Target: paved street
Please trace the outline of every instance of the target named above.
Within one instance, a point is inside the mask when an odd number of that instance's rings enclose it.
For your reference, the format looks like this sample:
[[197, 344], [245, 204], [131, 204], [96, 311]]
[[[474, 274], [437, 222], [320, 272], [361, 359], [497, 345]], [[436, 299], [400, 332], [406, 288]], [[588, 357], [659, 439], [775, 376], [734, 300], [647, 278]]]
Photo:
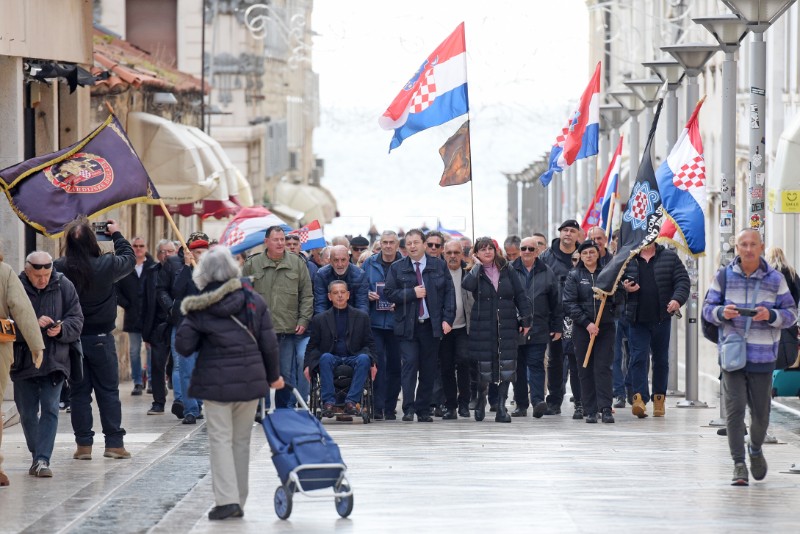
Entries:
[[210, 523], [205, 515], [213, 504], [204, 425], [184, 426], [172, 415], [146, 416], [149, 397], [129, 397], [129, 384], [122, 385], [127, 446], [134, 456], [130, 461], [105, 459], [96, 447], [93, 461], [72, 461], [74, 447], [68, 415], [62, 413], [52, 465], [55, 477], [41, 480], [27, 475], [30, 460], [19, 424], [5, 431], [3, 450], [12, 487], [0, 489], [0, 532], [54, 533], [125, 532], [211, 533], [222, 532], [487, 532], [508, 526], [543, 532], [579, 532], [642, 531], [648, 529], [679, 532], [797, 532], [800, 525], [796, 507], [800, 476], [787, 471], [794, 462], [800, 463], [800, 400], [785, 398], [774, 412], [771, 430], [780, 444], [764, 446], [770, 469], [765, 481], [743, 488], [728, 486], [732, 468], [726, 441], [707, 425], [718, 413], [711, 380], [705, 380], [702, 395], [715, 409], [678, 409], [671, 397], [666, 418], [638, 420], [627, 409], [618, 411], [615, 425], [592, 425], [570, 419], [571, 405], [565, 401], [563, 415], [503, 424], [465, 420], [429, 424], [384, 422], [367, 425], [334, 423], [327, 426], [343, 452], [355, 497], [355, 510], [348, 520], [338, 518], [332, 499], [313, 501], [298, 495], [289, 522], [277, 519], [271, 500], [278, 481], [261, 428], [253, 425], [250, 495], [243, 518]]

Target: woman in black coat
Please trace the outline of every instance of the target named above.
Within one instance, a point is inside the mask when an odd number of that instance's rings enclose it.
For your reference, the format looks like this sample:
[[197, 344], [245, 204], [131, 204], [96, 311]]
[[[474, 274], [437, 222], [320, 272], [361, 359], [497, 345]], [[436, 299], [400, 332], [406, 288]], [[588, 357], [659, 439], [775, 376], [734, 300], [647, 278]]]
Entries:
[[203, 255], [191, 278], [202, 293], [183, 299], [181, 310], [185, 316], [177, 331], [175, 344], [178, 354], [198, 354], [189, 389], [189, 396], [205, 400], [212, 477], [216, 506], [209, 513], [209, 519], [224, 519], [228, 517], [241, 517], [248, 492], [249, 448], [253, 417], [259, 399], [263, 398], [270, 387], [282, 389], [277, 342], [267, 305], [245, 280], [239, 279], [239, 267], [227, 248], [218, 246]]
[[475, 265], [462, 281], [462, 287], [472, 293], [475, 297], [470, 320], [469, 354], [472, 359], [478, 363], [480, 393], [474, 414], [476, 422], [485, 418], [486, 392], [489, 382], [498, 384], [498, 405], [495, 422], [512, 422], [505, 406], [510, 381], [514, 380], [520, 331], [526, 336], [531, 324], [531, 306], [519, 277], [504, 259], [498, 255], [495, 243], [491, 238], [485, 237], [477, 240], [474, 247]]
[[[783, 274], [790, 292], [794, 300], [796, 305], [800, 305], [800, 278], [795, 270], [789, 263], [782, 249], [778, 247], [771, 247], [766, 251], [765, 258], [768, 264]], [[792, 366], [798, 361], [798, 325], [794, 323], [791, 327], [781, 330], [781, 335], [778, 348], [778, 356], [776, 362], [776, 369], [780, 369]]]
[[[565, 314], [573, 319], [573, 340], [579, 372], [582, 405], [586, 423], [597, 423], [597, 412], [602, 413], [602, 422], [607, 423], [614, 423], [611, 407], [613, 399], [613, 387], [612, 374], [613, 350], [616, 332], [614, 320], [614, 306], [613, 297], [607, 298], [600, 322], [596, 325], [596, 319], [601, 303], [595, 296], [592, 288], [596, 285], [596, 280], [601, 268], [599, 264], [599, 248], [593, 241], [587, 240], [578, 247], [580, 259], [565, 281], [563, 300]], [[582, 367], [592, 336], [595, 340], [588, 366]]]

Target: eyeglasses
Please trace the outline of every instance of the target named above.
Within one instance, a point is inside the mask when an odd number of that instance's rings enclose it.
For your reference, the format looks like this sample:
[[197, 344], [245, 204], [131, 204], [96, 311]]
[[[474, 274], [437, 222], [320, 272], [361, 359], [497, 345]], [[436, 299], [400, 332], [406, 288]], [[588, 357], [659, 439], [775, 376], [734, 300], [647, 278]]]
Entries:
[[133, 244], [132, 247], [135, 248], [146, 248], [146, 245], [142, 244]]
[[368, 249], [366, 248], [368, 247], [352, 247], [353, 252], [362, 252]]
[[43, 270], [51, 269], [53, 265], [53, 263], [52, 262], [44, 264], [36, 264], [29, 262], [27, 262], [32, 268], [36, 270], [40, 270], [45, 269]]
[[526, 252], [525, 251], [533, 252], [539, 249], [535, 246], [521, 246], [520, 249], [520, 251]]
[[438, 249], [442, 247], [444, 245], [430, 242], [425, 244], [429, 248]]

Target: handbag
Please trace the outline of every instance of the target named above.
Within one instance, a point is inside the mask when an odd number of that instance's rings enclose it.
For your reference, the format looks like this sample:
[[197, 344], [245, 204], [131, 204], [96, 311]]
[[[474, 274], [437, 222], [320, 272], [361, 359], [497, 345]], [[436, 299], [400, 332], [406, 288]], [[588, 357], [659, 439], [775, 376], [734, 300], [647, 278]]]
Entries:
[[14, 342], [16, 339], [16, 330], [14, 321], [11, 319], [4, 319], [0, 318], [0, 342]]
[[[716, 344], [720, 342], [719, 330], [718, 326], [706, 320], [701, 314], [700, 318], [701, 324], [701, 331], [705, 339], [706, 339]], [[721, 295], [720, 300], [722, 306], [726, 305], [725, 304], [726, 280], [727, 276], [727, 267], [721, 268], [720, 291]], [[707, 291], [703, 301], [707, 301], [708, 297], [708, 291]]]
[[79, 340], [74, 341], [69, 344], [70, 371], [69, 384], [76, 384], [82, 382], [83, 378], [83, 354], [81, 341]]
[[[725, 337], [719, 345], [719, 360], [720, 366], [724, 371], [731, 372], [737, 371], [744, 368], [747, 362], [747, 356], [746, 341], [752, 321], [752, 317], [747, 317], [744, 336], [734, 332]], [[757, 279], [753, 296], [752, 304], [748, 307], [754, 307], [757, 300], [757, 294], [761, 281]]]

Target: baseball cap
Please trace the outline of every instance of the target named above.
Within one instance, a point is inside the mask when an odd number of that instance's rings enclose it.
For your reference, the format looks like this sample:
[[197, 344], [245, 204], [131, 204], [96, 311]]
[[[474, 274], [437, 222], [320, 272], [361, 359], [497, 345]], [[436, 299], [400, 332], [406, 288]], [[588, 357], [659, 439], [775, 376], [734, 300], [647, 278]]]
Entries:
[[207, 234], [200, 232], [192, 232], [187, 240], [187, 244], [190, 250], [201, 248], [208, 248], [210, 240]]
[[576, 220], [572, 219], [570, 219], [565, 221], [559, 226], [558, 230], [560, 231], [565, 228], [574, 228], [578, 230], [581, 228], [579, 224]]

